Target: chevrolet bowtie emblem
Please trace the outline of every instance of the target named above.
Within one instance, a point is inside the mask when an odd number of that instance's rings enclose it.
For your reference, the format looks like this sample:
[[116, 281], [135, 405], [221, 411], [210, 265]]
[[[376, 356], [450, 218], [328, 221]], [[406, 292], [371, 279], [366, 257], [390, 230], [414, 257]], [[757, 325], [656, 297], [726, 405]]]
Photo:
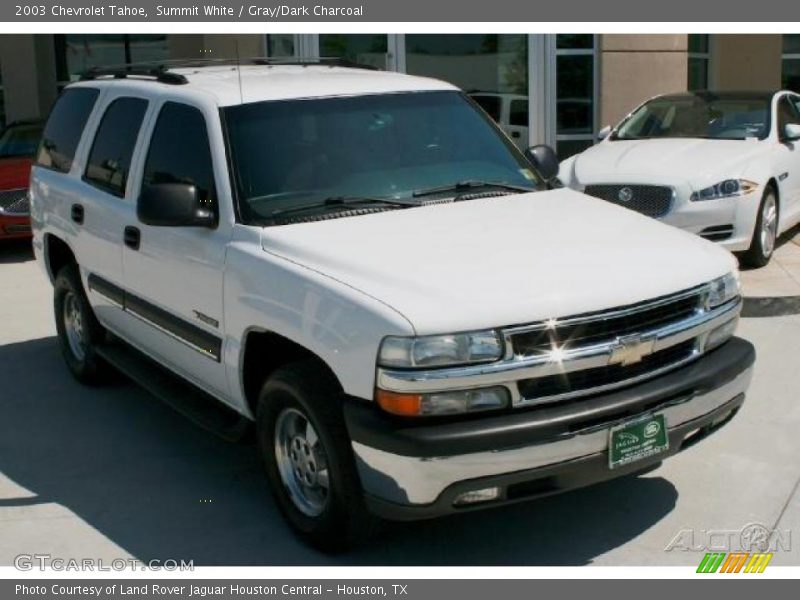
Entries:
[[656, 339], [655, 335], [643, 336], [639, 334], [619, 337], [613, 347], [609, 359], [609, 364], [618, 364], [624, 366], [632, 365], [639, 362], [645, 357], [651, 354], [654, 350], [655, 343]]

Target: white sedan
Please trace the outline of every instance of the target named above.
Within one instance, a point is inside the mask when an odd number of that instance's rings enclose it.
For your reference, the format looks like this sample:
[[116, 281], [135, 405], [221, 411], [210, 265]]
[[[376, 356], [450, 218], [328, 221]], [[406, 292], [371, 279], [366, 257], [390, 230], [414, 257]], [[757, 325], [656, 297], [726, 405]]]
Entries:
[[800, 221], [800, 94], [782, 92], [693, 92], [655, 97], [636, 108], [615, 128], [606, 127], [600, 133], [600, 143], [561, 163], [559, 177], [563, 184], [591, 195], [637, 211], [719, 243], [731, 251], [740, 253], [743, 264], [758, 267], [768, 263], [774, 250], [777, 236]]

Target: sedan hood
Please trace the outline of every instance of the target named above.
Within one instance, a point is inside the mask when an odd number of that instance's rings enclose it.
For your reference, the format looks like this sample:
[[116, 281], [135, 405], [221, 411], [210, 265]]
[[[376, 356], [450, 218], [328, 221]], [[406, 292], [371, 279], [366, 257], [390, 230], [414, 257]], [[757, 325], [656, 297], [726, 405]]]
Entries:
[[[759, 153], [760, 145], [757, 140], [661, 139], [614, 141], [604, 142], [588, 149], [575, 159], [575, 175], [581, 184], [625, 181], [637, 182], [643, 177], [648, 181], [654, 178], [673, 180], [677, 177], [684, 181], [705, 183], [710, 179], [720, 176], [727, 178], [738, 176], [753, 154]], [[613, 174], [613, 178], [609, 181], [608, 174]]]
[[368, 215], [265, 228], [261, 237], [264, 250], [324, 274], [384, 302], [408, 318], [418, 334], [460, 331], [524, 323], [626, 305], [686, 289], [725, 274], [735, 266], [731, 254], [704, 240], [630, 211], [567, 189], [549, 191], [382, 212]]

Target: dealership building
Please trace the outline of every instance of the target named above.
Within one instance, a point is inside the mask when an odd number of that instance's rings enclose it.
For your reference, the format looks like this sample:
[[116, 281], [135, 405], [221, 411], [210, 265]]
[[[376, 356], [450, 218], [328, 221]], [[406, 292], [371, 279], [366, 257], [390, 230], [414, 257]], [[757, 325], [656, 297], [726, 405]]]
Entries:
[[296, 57], [335, 56], [389, 70], [434, 77], [453, 82], [476, 99], [520, 147], [542, 142], [553, 145], [562, 158], [591, 145], [602, 126], [616, 122], [642, 101], [657, 94], [690, 90], [775, 89], [783, 87], [800, 91], [800, 34], [656, 34], [418, 34], [394, 35], [371, 34], [159, 35], [131, 34], [122, 35], [70, 34], [62, 35], [0, 35], [0, 118], [6, 123], [45, 116], [60, 89], [91, 66], [185, 58]]

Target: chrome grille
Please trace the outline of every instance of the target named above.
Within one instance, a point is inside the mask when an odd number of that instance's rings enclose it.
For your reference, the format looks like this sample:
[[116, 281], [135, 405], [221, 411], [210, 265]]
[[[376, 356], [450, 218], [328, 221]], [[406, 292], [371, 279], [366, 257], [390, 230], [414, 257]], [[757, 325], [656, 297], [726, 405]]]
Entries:
[[29, 214], [30, 210], [28, 195], [28, 190], [25, 188], [13, 190], [0, 191], [0, 211], [6, 214], [19, 215], [25, 215]]
[[708, 307], [710, 285], [706, 284], [674, 294], [609, 310], [571, 316], [500, 329], [507, 351], [502, 359], [493, 363], [422, 370], [377, 369], [377, 388], [402, 393], [425, 393], [502, 385], [509, 390], [514, 408], [534, 406], [612, 390], [658, 376], [688, 363], [703, 354], [707, 337], [712, 331], [737, 319], [743, 305], [740, 296], [714, 308]]
[[654, 218], [663, 217], [671, 210], [673, 199], [673, 192], [672, 188], [664, 186], [629, 184], [597, 184], [586, 186], [584, 192], [588, 195], [631, 209]]
[[605, 342], [621, 337], [673, 324], [687, 318], [696, 313], [703, 307], [704, 297], [701, 293], [690, 292], [684, 295], [653, 300], [626, 307], [613, 312], [597, 312], [568, 318], [535, 328], [510, 335], [512, 349], [515, 356], [521, 357], [550, 352], [555, 347], [585, 345]]
[[638, 379], [651, 373], [658, 373], [685, 362], [696, 353], [696, 341], [691, 339], [687, 341], [657, 352], [643, 358], [640, 362], [630, 365], [611, 365], [534, 379], [522, 380], [518, 382], [518, 390], [522, 398], [551, 398], [601, 389], [625, 381]]

